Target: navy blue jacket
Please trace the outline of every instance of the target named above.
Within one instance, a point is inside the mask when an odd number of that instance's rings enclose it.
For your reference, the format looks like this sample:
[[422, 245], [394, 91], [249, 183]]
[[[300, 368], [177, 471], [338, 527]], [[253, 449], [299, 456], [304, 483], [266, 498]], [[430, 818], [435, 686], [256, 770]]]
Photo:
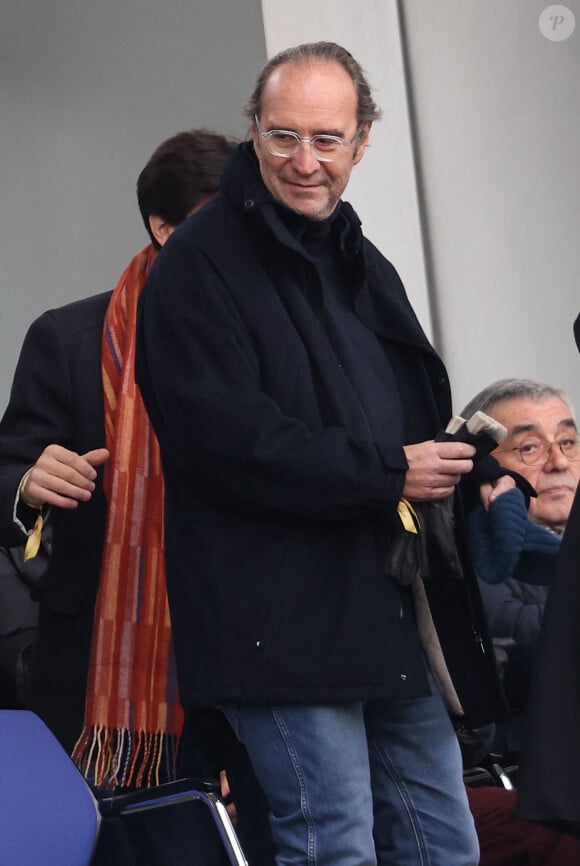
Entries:
[[532, 522], [528, 516], [528, 507], [521, 489], [515, 488], [503, 494], [494, 501], [487, 512], [480, 503], [471, 511], [468, 518], [469, 545], [477, 578], [488, 584], [500, 584], [511, 578], [524, 583], [547, 586], [551, 581], [560, 545], [560, 538], [549, 530]]
[[[233, 700], [252, 702], [315, 702], [420, 696], [428, 689], [411, 598], [385, 571], [386, 552], [397, 525], [396, 510], [407, 466], [401, 440], [393, 440], [388, 429], [370, 440], [359, 403], [336, 358], [316, 311], [322, 301], [318, 271], [288, 227], [261, 180], [251, 145], [241, 145], [225, 173], [220, 194], [176, 231], [160, 254], [142, 294], [138, 324], [137, 379], [161, 445], [166, 479], [166, 548], [169, 592], [182, 700], [187, 707]], [[334, 227], [353, 286], [352, 304], [361, 321], [387, 343], [404, 407], [408, 443], [417, 429], [433, 437], [451, 414], [449, 386], [445, 369], [420, 328], [395, 269], [361, 233], [358, 218], [344, 202]], [[482, 654], [475, 620], [480, 612], [475, 580], [453, 581], [442, 562], [429, 583], [435, 609], [447, 620], [440, 636], [449, 649], [448, 664], [467, 688], [457, 684], [468, 713], [484, 702], [487, 719], [498, 711], [492, 653]]]

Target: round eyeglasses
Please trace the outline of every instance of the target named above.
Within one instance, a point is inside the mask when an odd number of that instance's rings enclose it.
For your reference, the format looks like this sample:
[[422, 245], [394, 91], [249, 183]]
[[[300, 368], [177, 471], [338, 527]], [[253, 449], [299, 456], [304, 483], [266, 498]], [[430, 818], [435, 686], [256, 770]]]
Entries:
[[353, 137], [349, 140], [344, 140], [337, 136], [326, 134], [317, 134], [313, 136], [299, 136], [295, 131], [276, 129], [265, 131], [261, 128], [256, 114], [254, 118], [260, 139], [264, 141], [272, 155], [284, 158], [288, 158], [297, 153], [304, 141], [310, 145], [314, 157], [321, 162], [332, 162], [336, 160], [343, 148], [351, 146], [360, 134], [363, 125], [358, 127]]
[[552, 442], [542, 439], [530, 440], [519, 446], [510, 449], [496, 450], [493, 454], [515, 451], [519, 452], [519, 457], [523, 463], [530, 466], [539, 465], [545, 463], [550, 459], [553, 446], [557, 446], [565, 457], [572, 462], [580, 459], [580, 441], [576, 438], [567, 437]]

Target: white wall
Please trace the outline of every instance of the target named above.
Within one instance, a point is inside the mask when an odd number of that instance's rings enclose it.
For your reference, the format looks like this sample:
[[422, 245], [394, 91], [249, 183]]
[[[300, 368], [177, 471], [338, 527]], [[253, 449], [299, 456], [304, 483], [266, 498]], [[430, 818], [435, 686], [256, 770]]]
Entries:
[[[579, 361], [572, 342], [571, 322], [580, 309], [577, 281], [580, 270], [580, 170], [578, 157], [580, 86], [580, 0], [566, 2], [576, 15], [577, 31], [565, 42], [548, 42], [539, 31], [538, 18], [545, 0], [297, 0], [163, 0], [109, 0], [73, 6], [66, 0], [0, 0], [0, 300], [0, 409], [5, 402], [22, 338], [30, 321], [45, 308], [112, 287], [131, 255], [147, 241], [137, 213], [134, 189], [137, 174], [158, 142], [181, 129], [201, 125], [242, 136], [247, 128], [240, 110], [267, 55], [304, 40], [331, 39], [346, 45], [365, 68], [385, 117], [374, 127], [371, 146], [354, 172], [347, 194], [362, 217], [365, 231], [399, 269], [418, 315], [442, 351], [451, 373], [457, 408], [492, 378], [522, 374], [566, 386], [580, 411]], [[404, 61], [408, 64], [411, 92], [405, 82]]]
[[549, 41], [539, 32], [538, 16], [549, 4], [541, 0], [403, 0], [410, 56], [414, 103], [433, 276], [432, 289], [436, 296], [442, 350], [450, 370], [458, 410], [481, 387], [502, 376], [525, 376], [567, 388], [580, 413], [580, 363], [572, 335], [572, 322], [580, 310], [580, 162], [578, 155], [580, 132], [580, 0], [568, 0], [567, 7], [575, 13], [577, 29], [566, 42]]
[[0, 413], [4, 407], [22, 339], [30, 322], [45, 309], [112, 288], [129, 260], [148, 240], [137, 209], [135, 190], [136, 177], [156, 146], [164, 139], [184, 129], [200, 126], [243, 137], [247, 127], [241, 108], [266, 57], [259, 0], [162, 0], [101, 0], [74, 4], [67, 0], [0, 0], [0, 314]]

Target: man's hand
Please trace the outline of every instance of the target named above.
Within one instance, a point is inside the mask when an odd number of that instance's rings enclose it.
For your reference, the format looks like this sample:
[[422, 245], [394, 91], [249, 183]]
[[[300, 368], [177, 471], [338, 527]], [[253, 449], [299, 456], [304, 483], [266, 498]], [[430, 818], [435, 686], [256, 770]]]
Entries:
[[472, 470], [475, 451], [473, 446], [460, 442], [438, 442], [432, 440], [417, 444], [404, 446], [408, 467], [402, 495], [409, 500], [435, 500], [442, 499], [450, 495], [462, 476]]
[[492, 482], [487, 482], [480, 485], [480, 494], [482, 505], [487, 512], [490, 506], [497, 497], [516, 486], [515, 480], [509, 476], [505, 475]]
[[225, 770], [222, 770], [219, 777], [220, 781], [220, 792], [221, 798], [224, 802], [231, 820], [235, 824], [237, 820], [237, 812], [235, 804], [232, 798], [231, 792], [227, 775]]
[[109, 458], [109, 451], [104, 448], [96, 449], [81, 455], [55, 444], [51, 444], [46, 447], [28, 474], [20, 492], [21, 500], [30, 507], [39, 508], [46, 504], [72, 510], [78, 506], [78, 501], [89, 501], [95, 488], [94, 481], [97, 474], [94, 467], [101, 465]]

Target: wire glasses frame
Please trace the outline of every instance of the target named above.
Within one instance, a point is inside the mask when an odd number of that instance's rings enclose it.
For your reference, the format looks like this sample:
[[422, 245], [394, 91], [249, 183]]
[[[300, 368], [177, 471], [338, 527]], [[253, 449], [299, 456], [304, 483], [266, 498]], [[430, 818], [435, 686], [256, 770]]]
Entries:
[[543, 439], [530, 442], [509, 449], [497, 450], [493, 453], [505, 453], [511, 451], [518, 451], [520, 459], [525, 465], [533, 466], [547, 462], [550, 458], [553, 446], [559, 447], [560, 451], [568, 460], [573, 461], [580, 460], [580, 441], [576, 438], [565, 438], [551, 442]]
[[297, 153], [304, 141], [310, 145], [314, 157], [321, 162], [334, 162], [339, 154], [342, 148], [351, 146], [359, 136], [363, 127], [361, 123], [350, 140], [344, 140], [337, 136], [326, 134], [317, 134], [313, 136], [300, 136], [294, 131], [279, 129], [274, 129], [266, 131], [261, 128], [257, 115], [253, 115], [259, 136], [266, 144], [272, 155], [284, 158], [288, 158]]

